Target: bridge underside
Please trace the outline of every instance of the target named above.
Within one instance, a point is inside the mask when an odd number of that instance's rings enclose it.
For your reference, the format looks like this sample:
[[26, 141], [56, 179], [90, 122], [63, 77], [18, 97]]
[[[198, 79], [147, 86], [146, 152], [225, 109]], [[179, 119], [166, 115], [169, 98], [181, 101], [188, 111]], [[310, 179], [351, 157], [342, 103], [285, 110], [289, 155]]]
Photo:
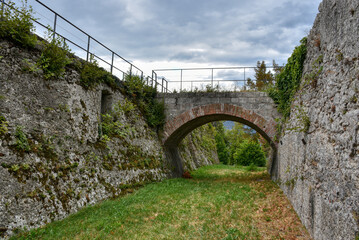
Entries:
[[276, 144], [273, 140], [276, 132], [275, 123], [274, 119], [267, 120], [252, 110], [248, 110], [241, 107], [229, 104], [212, 104], [204, 106], [196, 107], [185, 112], [170, 120], [165, 124], [163, 142], [165, 147], [166, 157], [169, 162], [175, 170], [174, 176], [177, 177], [181, 176], [183, 172], [182, 160], [178, 151], [178, 146], [184, 137], [192, 131], [200, 126], [210, 122], [219, 121], [235, 121], [246, 125], [254, 129], [266, 139], [272, 148], [272, 153], [269, 169], [268, 169], [272, 175], [276, 175], [275, 158], [276, 160]]

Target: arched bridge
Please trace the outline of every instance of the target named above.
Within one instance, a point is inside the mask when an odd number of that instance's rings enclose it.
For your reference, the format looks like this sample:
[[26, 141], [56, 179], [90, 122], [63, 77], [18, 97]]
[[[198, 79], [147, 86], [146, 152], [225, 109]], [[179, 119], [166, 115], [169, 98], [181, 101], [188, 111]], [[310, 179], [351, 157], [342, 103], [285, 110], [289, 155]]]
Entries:
[[262, 135], [270, 144], [272, 148], [272, 155], [271, 174], [275, 176], [275, 169], [276, 145], [274, 138], [276, 131], [276, 123], [275, 119], [280, 117], [273, 100], [264, 92], [211, 92], [207, 93], [199, 92], [192, 92], [190, 93], [166, 93], [157, 95], [159, 99], [164, 99], [166, 110], [166, 121], [163, 134], [162, 141], [165, 147], [166, 157], [176, 169], [176, 175], [180, 176], [183, 172], [182, 162], [178, 150], [178, 145], [186, 135], [196, 128], [204, 124], [215, 121], [227, 120], [239, 122], [249, 126]]

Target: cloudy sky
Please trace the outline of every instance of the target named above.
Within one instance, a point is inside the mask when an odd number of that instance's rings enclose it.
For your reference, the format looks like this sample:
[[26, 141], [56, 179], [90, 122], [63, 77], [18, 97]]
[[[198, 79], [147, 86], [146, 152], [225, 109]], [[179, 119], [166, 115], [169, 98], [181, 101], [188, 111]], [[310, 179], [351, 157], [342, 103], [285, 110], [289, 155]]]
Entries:
[[[82, 29], [145, 71], [152, 69], [165, 68], [233, 66], [254, 66], [258, 60], [264, 60], [270, 63], [273, 59], [280, 64], [284, 64], [295, 46], [299, 44], [300, 39], [307, 35], [313, 24], [321, 0], [158, 0], [43, 0], [43, 2]], [[59, 21], [59, 25], [70, 33], [86, 46], [87, 39], [79, 32], [74, 32], [63, 22]], [[52, 25], [53, 17], [50, 13], [39, 9], [35, 0], [28, 1], [42, 15], [49, 18], [48, 24]]]

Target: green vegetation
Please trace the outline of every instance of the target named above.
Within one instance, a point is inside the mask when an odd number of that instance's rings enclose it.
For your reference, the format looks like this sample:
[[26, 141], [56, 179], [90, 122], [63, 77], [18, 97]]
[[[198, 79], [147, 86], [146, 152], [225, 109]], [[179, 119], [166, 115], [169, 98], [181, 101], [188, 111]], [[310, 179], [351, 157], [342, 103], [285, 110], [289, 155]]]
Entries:
[[297, 120], [298, 125], [295, 126], [291, 128], [287, 128], [287, 130], [297, 132], [301, 132], [308, 133], [310, 126], [311, 123], [309, 118], [308, 116], [302, 107], [298, 106], [297, 106], [293, 109], [297, 110], [295, 112], [295, 118], [293, 118]]
[[102, 131], [102, 137], [106, 136], [111, 138], [114, 137], [120, 138], [124, 138], [136, 131], [133, 127], [129, 124], [126, 125], [122, 123], [118, 117], [119, 116], [119, 112], [115, 110], [109, 114], [105, 114], [101, 115], [102, 119], [101, 125]]
[[307, 38], [303, 38], [300, 45], [295, 48], [292, 54], [287, 63], [280, 73], [276, 75], [274, 87], [270, 88], [268, 91], [270, 96], [278, 105], [278, 111], [282, 114], [284, 118], [288, 118], [290, 114], [290, 108], [293, 98], [295, 94], [299, 88], [303, 70], [303, 66], [307, 51], [306, 45], [307, 43]]
[[317, 81], [320, 74], [323, 70], [323, 66], [321, 66], [323, 62], [323, 55], [320, 55], [314, 62], [312, 65], [312, 71], [304, 76], [305, 84], [306, 85], [310, 84], [311, 87], [316, 88], [317, 86]]
[[68, 46], [65, 42], [61, 37], [54, 38], [53, 33], [51, 34], [49, 29], [47, 41], [43, 41], [44, 48], [40, 57], [38, 60], [37, 65], [43, 69], [44, 73], [44, 77], [47, 79], [55, 77], [57, 78], [62, 76], [65, 72], [65, 67], [71, 63], [73, 63], [69, 56], [70, 50]]
[[15, 142], [16, 149], [22, 152], [29, 152], [31, 149], [26, 135], [23, 131], [23, 127], [21, 126], [17, 126], [16, 129], [15, 133], [16, 143]]
[[233, 158], [233, 163], [238, 164], [242, 166], [248, 166], [252, 165], [261, 167], [265, 167], [266, 161], [265, 155], [261, 147], [257, 142], [249, 141], [243, 141], [235, 152]]
[[37, 37], [30, 32], [34, 30], [34, 26], [31, 20], [33, 13], [32, 7], [27, 5], [27, 0], [22, 1], [22, 7], [16, 7], [13, 2], [6, 2], [11, 6], [4, 8], [4, 12], [0, 12], [3, 17], [0, 22], [0, 37], [10, 40], [19, 45], [26, 48], [30, 48], [34, 47], [37, 42]]
[[[274, 86], [273, 85], [275, 80], [275, 75], [271, 71], [267, 71], [267, 69], [266, 65], [264, 61], [260, 62], [261, 61], [257, 61], [257, 65], [254, 69], [255, 73], [254, 77], [256, 81], [254, 81], [250, 78], [247, 79], [247, 85], [249, 88], [249, 90], [262, 91], [264, 91]], [[281, 68], [273, 61], [273, 65], [274, 67], [275, 73], [281, 72]]]
[[134, 75], [127, 74], [125, 78], [124, 84], [124, 88], [122, 89], [123, 93], [129, 96], [131, 100], [135, 103], [147, 121], [148, 125], [158, 130], [162, 129], [165, 122], [165, 114], [164, 110], [165, 110], [164, 102], [160, 102], [155, 99], [157, 93], [156, 89], [150, 86], [146, 85], [145, 81], [138, 76]]
[[217, 152], [219, 161], [224, 164], [228, 164], [229, 162], [228, 142], [229, 141], [226, 141], [225, 129], [223, 123], [224, 122], [219, 122], [217, 123], [216, 124], [216, 132], [215, 137]]
[[150, 239], [264, 239], [294, 239], [298, 237], [305, 239], [310, 238], [289, 203], [279, 188], [270, 179], [269, 175], [263, 171], [249, 172], [244, 168], [230, 166], [218, 165], [204, 167], [192, 173], [193, 179], [173, 179], [147, 185], [131, 194], [93, 206], [88, 207], [65, 219], [14, 237], [11, 239]]
[[0, 137], [1, 137], [5, 136], [8, 132], [8, 125], [9, 123], [7, 122], [5, 117], [4, 116], [0, 114]]
[[80, 84], [86, 89], [93, 89], [97, 87], [99, 83], [105, 83], [109, 85], [110, 87], [115, 88], [117, 87], [116, 82], [117, 78], [103, 68], [99, 67], [97, 61], [93, 59], [92, 55], [91, 58], [90, 62], [84, 62], [83, 64], [79, 63], [81, 71], [80, 74]]
[[269, 151], [269, 144], [256, 132], [252, 129], [236, 122], [235, 125], [231, 130], [225, 130], [222, 122], [215, 123], [216, 129], [216, 133], [215, 138], [217, 147], [217, 151], [220, 162], [224, 164], [235, 164], [244, 166], [248, 166], [252, 165], [261, 167], [265, 166], [266, 160], [266, 156]]

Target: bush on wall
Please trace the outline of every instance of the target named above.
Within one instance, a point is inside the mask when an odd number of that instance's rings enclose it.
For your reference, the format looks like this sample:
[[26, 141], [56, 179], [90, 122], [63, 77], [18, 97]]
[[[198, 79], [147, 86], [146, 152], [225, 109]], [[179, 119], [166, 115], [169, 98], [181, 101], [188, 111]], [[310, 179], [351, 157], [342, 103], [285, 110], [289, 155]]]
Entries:
[[6, 39], [10, 40], [19, 45], [28, 48], [34, 47], [37, 42], [37, 38], [36, 35], [32, 34], [32, 30], [34, 30], [34, 26], [31, 19], [32, 19], [33, 11], [32, 7], [27, 5], [27, 0], [22, 1], [22, 7], [16, 7], [14, 2], [8, 2], [9, 7], [4, 7], [4, 12], [0, 11], [2, 18], [0, 22], [0, 37]]
[[295, 94], [299, 88], [302, 76], [304, 61], [306, 57], [307, 49], [306, 45], [307, 43], [307, 38], [303, 38], [300, 42], [302, 44], [295, 48], [292, 54], [287, 63], [280, 73], [276, 77], [275, 82], [275, 86], [269, 89], [269, 95], [278, 105], [278, 111], [283, 114], [284, 118], [289, 117], [290, 113], [290, 106], [292, 101]]

